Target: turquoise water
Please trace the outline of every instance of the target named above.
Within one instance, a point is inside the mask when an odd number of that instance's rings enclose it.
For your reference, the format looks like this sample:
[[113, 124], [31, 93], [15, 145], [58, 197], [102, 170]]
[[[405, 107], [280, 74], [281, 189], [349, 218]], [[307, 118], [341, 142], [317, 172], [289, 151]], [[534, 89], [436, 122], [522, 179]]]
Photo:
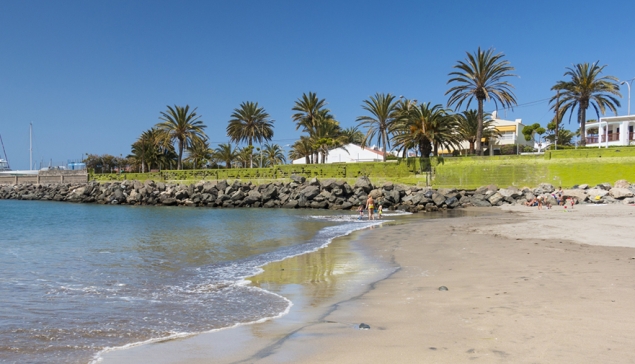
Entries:
[[112, 206], [45, 202], [0, 200], [0, 363], [88, 363], [103, 349], [163, 338], [188, 335], [280, 315], [288, 309], [290, 302], [281, 296], [245, 284], [244, 278], [257, 273], [263, 264], [317, 249], [337, 237], [372, 224], [357, 220], [354, 212], [338, 213], [320, 210], [252, 209], [222, 209]]

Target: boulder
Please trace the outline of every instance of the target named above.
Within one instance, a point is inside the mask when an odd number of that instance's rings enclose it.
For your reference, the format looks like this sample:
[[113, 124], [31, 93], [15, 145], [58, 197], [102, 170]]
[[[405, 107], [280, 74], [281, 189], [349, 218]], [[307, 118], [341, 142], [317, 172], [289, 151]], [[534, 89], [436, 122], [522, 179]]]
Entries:
[[555, 191], [555, 189], [553, 185], [548, 183], [541, 183], [538, 187], [544, 191], [544, 193], [551, 193]]
[[574, 198], [577, 202], [582, 202], [587, 201], [588, 197], [587, 193], [583, 190], [579, 189], [563, 189], [562, 191], [564, 199], [570, 198]]
[[372, 189], [372, 184], [368, 177], [362, 176], [356, 180], [354, 187], [354, 189], [362, 189], [367, 195]]
[[457, 195], [457, 190], [454, 188], [439, 188], [436, 192], [446, 197], [453, 197]]
[[496, 205], [504, 199], [502, 198], [504, 198], [502, 194], [498, 192], [496, 192], [487, 199], [488, 202], [492, 205]]
[[445, 204], [450, 208], [454, 208], [458, 206], [459, 204], [459, 200], [455, 197], [451, 197], [445, 200]]
[[634, 193], [627, 188], [621, 188], [615, 187], [610, 190], [609, 191], [610, 196], [617, 199], [622, 199], [628, 197], [633, 197]]
[[476, 193], [472, 196], [472, 200], [486, 200], [486, 196], [483, 194], [476, 194]]
[[230, 199], [235, 202], [236, 201], [242, 201], [245, 196], [245, 193], [241, 190], [240, 189], [236, 191], [231, 195]]
[[498, 189], [496, 185], [489, 185], [485, 186], [482, 186], [478, 188], [473, 192], [476, 194], [485, 194], [489, 191], [497, 191]]
[[609, 193], [608, 190], [607, 190], [600, 188], [594, 188], [586, 190], [586, 192], [589, 197], [589, 199], [592, 199], [598, 196], [602, 197], [608, 194]]
[[581, 184], [576, 188], [580, 189], [585, 190], [589, 188], [589, 185], [587, 184]]
[[611, 184], [607, 182], [596, 185], [596, 188], [601, 189], [608, 191], [612, 188]]
[[381, 190], [379, 189], [374, 189], [370, 191], [369, 195], [375, 200], [379, 199], [383, 194]]
[[433, 192], [432, 200], [436, 206], [440, 206], [445, 203], [446, 199], [443, 195], [436, 192], [434, 194]]
[[329, 191], [330, 191], [334, 188], [337, 187], [336, 181], [333, 179], [325, 179], [327, 180], [320, 181], [320, 185], [321, 189], [325, 189]]
[[384, 198], [385, 199], [395, 204], [400, 202], [400, 200], [401, 200], [399, 191], [398, 191], [394, 189], [390, 191], [386, 191]]
[[383, 184], [382, 189], [386, 191], [390, 191], [393, 190], [394, 186], [395, 185], [391, 182], [387, 182]]
[[306, 178], [304, 176], [292, 174], [290, 178], [291, 178], [292, 181], [298, 184], [303, 184], [306, 180]]
[[500, 193], [504, 198], [508, 198], [508, 197], [513, 199], [517, 198], [521, 196], [521, 192], [518, 188], [514, 187], [510, 187], [508, 188], [504, 188], [499, 190], [498, 193]]
[[478, 207], [489, 207], [492, 205], [486, 200], [474, 200], [473, 198], [472, 203], [472, 205]]
[[165, 197], [160, 199], [161, 204], [165, 205], [166, 206], [172, 206], [177, 204], [177, 200], [175, 198], [171, 197]]
[[300, 191], [300, 193], [305, 199], [310, 200], [317, 196], [320, 192], [319, 186], [311, 185], [309, 185]]
[[255, 190], [252, 190], [248, 192], [243, 201], [247, 204], [253, 204], [256, 202], [260, 201], [262, 197], [261, 193]]
[[623, 179], [615, 182], [614, 187], [615, 188], [622, 188], [626, 189], [630, 187], [630, 185], [628, 181]]
[[313, 177], [315, 178], [310, 179], [308, 183], [311, 186], [315, 186], [319, 187], [320, 186], [320, 182], [317, 177]]
[[298, 207], [298, 201], [296, 200], [289, 200], [287, 203], [283, 204], [282, 208], [294, 208]]
[[265, 202], [271, 199], [274, 199], [278, 197], [278, 190], [275, 185], [271, 184], [269, 184], [264, 189], [260, 191], [262, 200], [263, 201]]

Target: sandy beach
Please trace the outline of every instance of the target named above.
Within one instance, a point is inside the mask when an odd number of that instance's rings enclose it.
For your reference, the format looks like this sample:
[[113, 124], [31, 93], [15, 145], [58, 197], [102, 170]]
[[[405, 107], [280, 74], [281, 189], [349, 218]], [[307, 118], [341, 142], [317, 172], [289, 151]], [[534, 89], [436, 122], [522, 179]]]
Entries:
[[[626, 205], [591, 206], [584, 205], [567, 212], [561, 207], [545, 210], [517, 206], [475, 210], [479, 216], [429, 220], [413, 218], [402, 224], [390, 224], [352, 236], [358, 244], [363, 244], [364, 253], [377, 260], [364, 279], [345, 285], [332, 285], [340, 290], [332, 294], [318, 294], [311, 286], [311, 275], [306, 275], [290, 284], [280, 283], [272, 290], [306, 302], [295, 302], [303, 311], [293, 311], [279, 319], [170, 342], [154, 344], [107, 354], [103, 363], [139, 362], [142, 357], [156, 363], [461, 363], [635, 363], [635, 314], [635, 240], [632, 236], [635, 207]], [[321, 279], [313, 279], [315, 288], [320, 288], [331, 273], [321, 270]], [[370, 330], [356, 329], [361, 322], [370, 325]], [[341, 254], [350, 254], [350, 247], [340, 246]], [[265, 267], [265, 274], [281, 269], [277, 267]], [[348, 268], [364, 270], [365, 266], [356, 265]]]

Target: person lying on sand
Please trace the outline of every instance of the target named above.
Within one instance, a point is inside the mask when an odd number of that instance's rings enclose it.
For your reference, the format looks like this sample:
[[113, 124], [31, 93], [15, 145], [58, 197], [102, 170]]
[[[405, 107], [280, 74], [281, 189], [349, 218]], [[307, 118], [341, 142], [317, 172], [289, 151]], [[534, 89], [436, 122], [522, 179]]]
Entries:
[[535, 196], [532, 200], [525, 202], [525, 204], [527, 207], [531, 207], [539, 205], [538, 204], [538, 202], [536, 197]]

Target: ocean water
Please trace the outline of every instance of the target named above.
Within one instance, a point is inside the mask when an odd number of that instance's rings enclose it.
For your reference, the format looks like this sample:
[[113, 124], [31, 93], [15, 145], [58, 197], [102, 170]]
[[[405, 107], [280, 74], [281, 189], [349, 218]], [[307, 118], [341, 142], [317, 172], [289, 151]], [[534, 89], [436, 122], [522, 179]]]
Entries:
[[337, 237], [377, 223], [357, 220], [356, 212], [338, 212], [318, 210], [257, 209], [207, 209], [201, 208], [112, 206], [47, 202], [0, 200], [0, 363], [90, 363], [101, 351], [138, 343], [190, 335], [279, 316], [287, 312], [291, 303], [286, 298], [248, 284], [245, 278], [258, 273], [262, 265], [318, 249]]

